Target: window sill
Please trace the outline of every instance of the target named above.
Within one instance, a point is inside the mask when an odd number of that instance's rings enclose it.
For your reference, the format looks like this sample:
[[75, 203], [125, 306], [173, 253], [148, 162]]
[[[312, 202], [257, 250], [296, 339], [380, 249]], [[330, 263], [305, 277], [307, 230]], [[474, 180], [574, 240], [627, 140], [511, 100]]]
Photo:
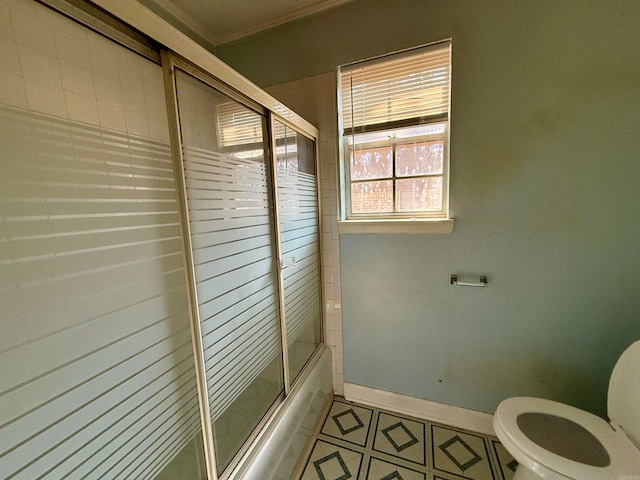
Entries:
[[402, 219], [380, 220], [346, 220], [338, 222], [338, 229], [340, 234], [451, 234], [454, 226], [455, 220], [452, 218], [448, 219]]

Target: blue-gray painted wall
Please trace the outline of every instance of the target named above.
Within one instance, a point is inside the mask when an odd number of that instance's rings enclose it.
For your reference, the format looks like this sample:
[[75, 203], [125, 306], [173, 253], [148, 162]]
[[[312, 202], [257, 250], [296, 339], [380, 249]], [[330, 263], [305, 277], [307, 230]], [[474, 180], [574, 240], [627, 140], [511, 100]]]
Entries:
[[[400, 0], [356, 0], [317, 15], [216, 49], [220, 58], [263, 87], [331, 71], [339, 64], [449, 37], [453, 40], [451, 164], [451, 209], [456, 222], [452, 235], [342, 235], [340, 241], [345, 381], [491, 413], [505, 396], [532, 395], [560, 400], [605, 415], [608, 375], [622, 349], [640, 337], [640, 1], [624, 1]], [[489, 287], [475, 289], [449, 286], [449, 274], [489, 275]]]

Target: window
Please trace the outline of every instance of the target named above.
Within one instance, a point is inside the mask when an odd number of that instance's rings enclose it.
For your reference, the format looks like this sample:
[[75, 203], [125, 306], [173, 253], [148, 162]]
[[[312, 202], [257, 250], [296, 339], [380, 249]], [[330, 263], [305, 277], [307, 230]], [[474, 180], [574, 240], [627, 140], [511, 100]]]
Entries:
[[440, 43], [345, 66], [339, 68], [341, 119], [342, 125], [343, 219], [358, 220], [444, 219], [448, 218], [448, 153], [450, 78], [450, 41]]

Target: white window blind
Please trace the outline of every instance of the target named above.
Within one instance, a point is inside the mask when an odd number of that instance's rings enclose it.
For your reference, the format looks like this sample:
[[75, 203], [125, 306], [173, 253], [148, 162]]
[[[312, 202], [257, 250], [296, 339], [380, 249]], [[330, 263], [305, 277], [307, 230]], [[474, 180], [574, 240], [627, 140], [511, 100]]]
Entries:
[[242, 145], [261, 144], [263, 141], [263, 132], [261, 118], [237, 102], [230, 101], [217, 105], [217, 119], [218, 133], [220, 140], [220, 146], [226, 147]]
[[344, 67], [340, 69], [341, 81], [342, 120], [344, 130], [365, 126], [381, 124], [410, 119], [421, 119], [429, 122], [429, 117], [446, 115], [449, 109], [450, 77], [450, 42], [447, 41], [395, 56], [391, 59], [386, 57]]

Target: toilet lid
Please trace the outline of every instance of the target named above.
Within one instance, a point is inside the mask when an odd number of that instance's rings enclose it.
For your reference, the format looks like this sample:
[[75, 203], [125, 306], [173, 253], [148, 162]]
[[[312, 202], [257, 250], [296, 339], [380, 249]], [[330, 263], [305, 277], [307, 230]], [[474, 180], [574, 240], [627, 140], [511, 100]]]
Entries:
[[582, 410], [560, 403], [543, 399], [524, 397], [515, 397], [503, 401], [495, 412], [495, 420], [508, 438], [523, 454], [549, 469], [569, 478], [584, 480], [618, 479], [621, 475], [633, 475], [640, 471], [640, 453], [622, 431], [616, 431], [603, 419]]
[[570, 460], [592, 466], [599, 467], [608, 467], [611, 463], [611, 459], [606, 449], [598, 439], [589, 431], [581, 425], [564, 417], [536, 412], [526, 412], [518, 415], [516, 419], [519, 429], [529, 439], [546, 450]]

